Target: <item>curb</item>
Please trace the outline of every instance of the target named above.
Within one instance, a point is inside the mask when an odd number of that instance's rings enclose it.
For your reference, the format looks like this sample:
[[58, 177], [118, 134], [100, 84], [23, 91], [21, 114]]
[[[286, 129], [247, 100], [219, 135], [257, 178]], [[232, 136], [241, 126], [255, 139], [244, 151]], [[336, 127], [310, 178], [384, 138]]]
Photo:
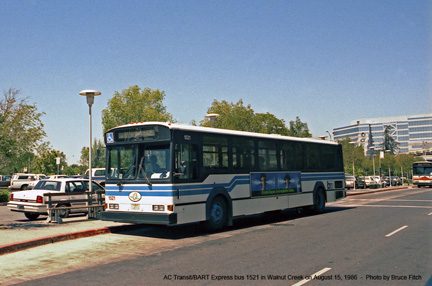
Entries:
[[94, 236], [102, 234], [114, 233], [138, 229], [147, 226], [138, 224], [136, 225], [128, 225], [108, 227], [90, 230], [69, 233], [51, 236], [15, 243], [0, 246], [0, 255], [6, 254], [23, 250], [34, 247], [58, 242], [87, 237]]
[[349, 196], [353, 196], [360, 195], [377, 193], [379, 192], [383, 192], [395, 190], [401, 190], [410, 189], [410, 186], [400, 186], [402, 187], [384, 188], [374, 189], [366, 191], [360, 191], [355, 193], [351, 192], [347, 192], [346, 194], [347, 198]]

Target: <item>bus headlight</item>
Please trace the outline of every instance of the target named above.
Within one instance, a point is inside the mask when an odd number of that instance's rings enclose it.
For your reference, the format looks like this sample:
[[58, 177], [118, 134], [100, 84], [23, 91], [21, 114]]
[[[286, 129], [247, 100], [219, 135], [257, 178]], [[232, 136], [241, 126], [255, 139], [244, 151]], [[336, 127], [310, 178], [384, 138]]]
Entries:
[[152, 207], [153, 211], [164, 211], [165, 209], [164, 205], [153, 205]]
[[119, 208], [119, 204], [108, 204], [109, 208], [109, 209], [113, 209], [118, 210]]

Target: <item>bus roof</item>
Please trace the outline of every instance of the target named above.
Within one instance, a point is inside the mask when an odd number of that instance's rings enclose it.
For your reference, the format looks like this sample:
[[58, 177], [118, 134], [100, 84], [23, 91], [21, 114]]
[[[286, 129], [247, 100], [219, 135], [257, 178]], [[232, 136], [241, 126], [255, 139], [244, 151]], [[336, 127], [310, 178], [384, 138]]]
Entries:
[[108, 132], [118, 129], [133, 127], [146, 126], [157, 125], [164, 126], [170, 129], [179, 130], [200, 132], [209, 133], [231, 135], [247, 136], [252, 137], [259, 138], [274, 139], [313, 143], [334, 145], [338, 145], [338, 143], [332, 141], [319, 139], [307, 138], [303, 138], [287, 136], [276, 134], [268, 134], [251, 132], [232, 130], [215, 128], [195, 126], [188, 125], [175, 123], [163, 122], [135, 122], [137, 123], [132, 123], [115, 127], [107, 131]]

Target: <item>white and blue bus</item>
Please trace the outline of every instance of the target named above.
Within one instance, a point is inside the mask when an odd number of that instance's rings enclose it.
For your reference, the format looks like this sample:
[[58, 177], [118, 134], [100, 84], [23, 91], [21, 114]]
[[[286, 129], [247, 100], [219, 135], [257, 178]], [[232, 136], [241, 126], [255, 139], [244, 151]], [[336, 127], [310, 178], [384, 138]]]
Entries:
[[122, 222], [172, 225], [203, 221], [212, 231], [231, 225], [235, 217], [290, 208], [308, 207], [318, 213], [324, 212], [325, 202], [332, 202], [345, 197], [343, 160], [341, 145], [330, 141], [274, 135], [156, 122], [140, 122], [117, 127], [105, 132], [106, 154], [106, 209], [102, 214], [102, 220]]

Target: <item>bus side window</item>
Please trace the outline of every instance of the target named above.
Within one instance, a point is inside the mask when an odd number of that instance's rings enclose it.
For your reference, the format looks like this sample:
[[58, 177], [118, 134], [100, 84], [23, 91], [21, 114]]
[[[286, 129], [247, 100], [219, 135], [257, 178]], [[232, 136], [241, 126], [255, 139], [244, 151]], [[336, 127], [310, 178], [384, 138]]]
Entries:
[[197, 157], [198, 159], [197, 149], [198, 151], [197, 145], [193, 144], [176, 144], [175, 149], [175, 178], [183, 180], [193, 180], [198, 179], [198, 164]]

